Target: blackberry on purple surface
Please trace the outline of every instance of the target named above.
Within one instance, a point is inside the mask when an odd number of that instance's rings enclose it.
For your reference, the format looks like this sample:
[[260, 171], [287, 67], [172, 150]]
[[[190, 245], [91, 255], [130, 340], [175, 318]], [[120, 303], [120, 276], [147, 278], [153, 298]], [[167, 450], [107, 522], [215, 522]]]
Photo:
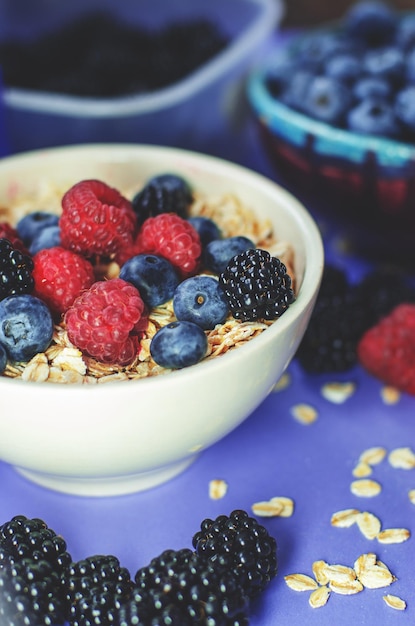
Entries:
[[33, 291], [34, 285], [34, 281], [32, 277], [33, 263], [31, 257], [26, 255], [16, 248], [6, 239], [0, 237], [0, 300], [10, 295], [29, 293]]
[[71, 626], [77, 626], [104, 625], [110, 623], [122, 602], [129, 598], [132, 587], [131, 577], [127, 568], [121, 566], [118, 558], [112, 555], [93, 555], [79, 561], [71, 563], [63, 577], [63, 584], [65, 589], [68, 612], [68, 621]]
[[19, 514], [0, 526], [0, 568], [7, 562], [14, 564], [25, 558], [30, 558], [36, 561], [48, 561], [60, 576], [72, 561], [71, 556], [68, 552], [65, 540], [52, 529], [42, 520], [38, 518], [31, 519]]
[[200, 556], [206, 558], [216, 569], [234, 573], [239, 583], [247, 595], [252, 599], [264, 590], [270, 581], [277, 574], [277, 545], [275, 540], [261, 524], [254, 518], [249, 516], [247, 512], [242, 510], [234, 510], [229, 516], [221, 515], [214, 519], [207, 518], [202, 521], [200, 530], [193, 537], [192, 542], [196, 552]]
[[27, 557], [15, 561], [11, 560], [2, 563], [0, 567], [0, 623], [9, 626], [63, 626], [66, 617], [65, 602], [65, 597], [62, 586], [62, 581], [57, 569], [54, 565], [46, 561]]
[[272, 320], [282, 315], [295, 299], [291, 278], [287, 272], [287, 268], [281, 260], [270, 255], [267, 251], [259, 249], [249, 249], [233, 257], [219, 277], [219, 282], [226, 296], [233, 317], [242, 321], [253, 321], [259, 319]]
[[149, 565], [138, 570], [135, 576], [136, 585], [131, 600], [120, 610], [117, 626], [128, 624], [127, 617], [135, 614], [141, 617], [137, 624], [151, 625], [168, 624], [210, 626], [247, 626], [248, 622], [247, 613], [248, 599], [233, 571], [220, 568], [208, 560], [200, 557], [190, 549], [184, 548], [179, 550], [167, 550], [151, 560]]

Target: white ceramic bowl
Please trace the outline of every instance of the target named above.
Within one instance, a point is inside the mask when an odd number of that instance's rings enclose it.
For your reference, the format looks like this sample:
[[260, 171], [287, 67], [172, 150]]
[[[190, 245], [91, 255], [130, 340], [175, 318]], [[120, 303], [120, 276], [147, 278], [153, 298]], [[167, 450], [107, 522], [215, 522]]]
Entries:
[[270, 180], [237, 165], [212, 157], [171, 148], [137, 145], [86, 145], [31, 152], [0, 160], [0, 206], [8, 203], [12, 194], [29, 192], [45, 179], [61, 184], [74, 183], [85, 178], [98, 178], [120, 189], [142, 184], [152, 175], [172, 171], [182, 174], [197, 189], [214, 194], [235, 191], [243, 201], [272, 220], [277, 237], [292, 242], [295, 252], [295, 269], [298, 286], [297, 299], [277, 322], [242, 347], [209, 361], [161, 377], [100, 385], [68, 385], [28, 382], [0, 377], [0, 459], [12, 465], [27, 478], [52, 489], [79, 495], [116, 495], [146, 489], [168, 480], [186, 468], [202, 450], [218, 441], [245, 420], [266, 397], [291, 360], [307, 326], [319, 287], [323, 265], [323, 247], [318, 228], [304, 207], [293, 197]]

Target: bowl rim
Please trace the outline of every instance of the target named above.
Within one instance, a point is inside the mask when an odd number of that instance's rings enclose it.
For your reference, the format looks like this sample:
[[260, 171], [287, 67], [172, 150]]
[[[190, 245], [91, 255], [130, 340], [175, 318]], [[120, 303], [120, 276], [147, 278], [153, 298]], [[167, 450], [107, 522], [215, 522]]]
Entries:
[[284, 13], [283, 0], [243, 0], [258, 7], [258, 14], [251, 24], [221, 52], [198, 69], [173, 85], [149, 93], [108, 98], [90, 98], [14, 88], [5, 88], [3, 97], [5, 105], [10, 108], [63, 116], [67, 115], [77, 118], [87, 116], [95, 118], [132, 116], [141, 114], [150, 113], [171, 107], [180, 102], [184, 102], [200, 90], [208, 86], [239, 63], [245, 58], [249, 58], [257, 46], [264, 41], [266, 37], [280, 21]]
[[[181, 162], [200, 166], [205, 171], [218, 172], [219, 167], [223, 175], [229, 174], [229, 179], [244, 177], [255, 188], [263, 189], [282, 203], [295, 209], [293, 215], [304, 240], [304, 252], [305, 262], [304, 271], [296, 299], [279, 319], [253, 340], [249, 341], [243, 346], [243, 354], [247, 356], [254, 351], [260, 351], [263, 345], [275, 335], [286, 331], [290, 324], [300, 318], [304, 310], [313, 305], [321, 281], [324, 264], [324, 248], [321, 234], [316, 222], [304, 205], [290, 192], [268, 177], [246, 167], [218, 157], [179, 148], [141, 144], [82, 144], [24, 152], [0, 159], [0, 170], [11, 170], [21, 162], [37, 158], [43, 154], [49, 158], [71, 155], [75, 157], [80, 153], [84, 155], [97, 156], [111, 154], [111, 158], [125, 160], [129, 155], [146, 154], [158, 155], [165, 154], [180, 158]], [[193, 378], [202, 377], [213, 367], [219, 369], [232, 364], [232, 360], [239, 358], [239, 349], [235, 349], [215, 359], [200, 362], [193, 366], [158, 376], [143, 378], [136, 381], [141, 388], [162, 384], [164, 386], [175, 385], [177, 380], [186, 377], [190, 385]], [[47, 388], [49, 393], [62, 393], [62, 387], [67, 390], [76, 389], [84, 393], [112, 393], [113, 385], [72, 383], [70, 384], [50, 384]], [[0, 376], [0, 389], [13, 385], [17, 392], [23, 384], [26, 390], [28, 385], [35, 392], [42, 393], [44, 383], [29, 382]], [[133, 394], [136, 387], [133, 383], [121, 386], [123, 390], [129, 389]]]
[[[396, 140], [370, 135], [362, 135], [355, 132], [333, 126], [310, 117], [289, 107], [271, 95], [266, 86], [266, 78], [278, 64], [278, 62], [286, 57], [287, 50], [293, 46], [295, 40], [283, 44], [255, 67], [251, 71], [247, 79], [246, 92], [251, 107], [261, 122], [265, 124], [271, 131], [281, 135], [292, 143], [296, 143], [299, 147], [303, 146], [303, 141], [291, 133], [291, 129], [296, 129], [304, 134], [313, 135], [320, 142], [318, 148], [319, 154], [346, 156], [351, 160], [361, 162], [368, 150], [382, 156], [379, 161], [382, 165], [394, 167], [410, 162], [415, 162], [415, 145]], [[297, 39], [305, 37], [300, 34]]]

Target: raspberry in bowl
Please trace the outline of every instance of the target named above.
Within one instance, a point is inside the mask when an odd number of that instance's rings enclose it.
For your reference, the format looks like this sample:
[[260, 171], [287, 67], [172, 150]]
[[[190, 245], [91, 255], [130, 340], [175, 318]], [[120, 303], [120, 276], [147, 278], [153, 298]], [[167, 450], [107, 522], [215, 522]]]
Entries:
[[[6, 243], [6, 258], [18, 254], [26, 281], [14, 281], [0, 301], [0, 390], [4, 403], [11, 407], [19, 397], [19, 410], [12, 420], [1, 414], [0, 458], [40, 485], [63, 492], [81, 495], [115, 495], [149, 488], [168, 480], [189, 466], [199, 453], [232, 431], [259, 406], [287, 367], [307, 327], [321, 280], [324, 256], [320, 234], [308, 212], [294, 197], [268, 179], [235, 164], [204, 155], [169, 148], [135, 145], [105, 144], [67, 147], [21, 154], [4, 159], [0, 165], [0, 204]], [[58, 216], [59, 246], [54, 238], [32, 255], [28, 249], [44, 221], [44, 230], [57, 227], [51, 216]], [[231, 257], [224, 271], [208, 265], [221, 256], [212, 253], [213, 241], [223, 241]], [[144, 203], [147, 187], [154, 189]]]

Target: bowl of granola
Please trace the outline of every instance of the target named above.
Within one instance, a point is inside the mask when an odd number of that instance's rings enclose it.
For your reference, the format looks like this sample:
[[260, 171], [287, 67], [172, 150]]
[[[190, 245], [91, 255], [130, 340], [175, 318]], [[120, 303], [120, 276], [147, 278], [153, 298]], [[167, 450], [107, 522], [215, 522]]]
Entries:
[[231, 432], [261, 404], [289, 364], [305, 332], [318, 292], [323, 266], [323, 249], [319, 230], [307, 210], [288, 192], [265, 177], [231, 162], [179, 149], [145, 145], [93, 144], [30, 152], [6, 158], [0, 162], [0, 249], [2, 280], [0, 291], [0, 392], [5, 410], [0, 413], [0, 459], [34, 482], [48, 488], [77, 495], [106, 496], [145, 490], [172, 478], [189, 466], [199, 453]]

